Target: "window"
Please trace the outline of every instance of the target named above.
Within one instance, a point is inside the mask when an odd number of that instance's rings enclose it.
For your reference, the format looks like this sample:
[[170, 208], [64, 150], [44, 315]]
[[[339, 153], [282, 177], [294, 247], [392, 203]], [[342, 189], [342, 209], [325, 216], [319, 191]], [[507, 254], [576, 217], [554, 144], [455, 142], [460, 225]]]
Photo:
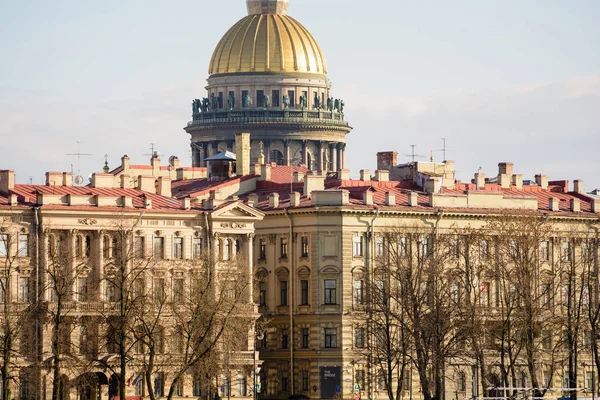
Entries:
[[87, 234], [84, 238], [84, 242], [83, 257], [87, 257], [86, 258], [90, 257], [91, 251], [91, 237], [88, 235]]
[[9, 245], [8, 240], [8, 235], [6, 234], [0, 234], [0, 257], [6, 257], [8, 254], [8, 249]]
[[361, 305], [365, 303], [364, 290], [364, 281], [362, 280], [354, 280], [354, 304], [357, 305]]
[[183, 257], [183, 238], [179, 237], [175, 237], [174, 239], [173, 246], [173, 258], [176, 259], [182, 259]]
[[594, 372], [588, 371], [587, 371], [585, 375], [585, 385], [588, 390], [593, 390], [595, 381]]
[[453, 302], [458, 302], [460, 298], [460, 292], [459, 285], [456, 283], [452, 283], [450, 286], [450, 290], [451, 298]]
[[449, 244], [449, 253], [451, 258], [454, 259], [458, 259], [459, 257], [459, 240], [456, 238], [451, 238]]
[[583, 305], [588, 306], [590, 301], [590, 287], [588, 286], [586, 286], [582, 288], [582, 301]]
[[29, 277], [22, 277], [20, 278], [19, 279], [19, 302], [24, 303], [30, 302], [29, 301]]
[[287, 349], [289, 346], [289, 334], [287, 329], [283, 329], [281, 335], [281, 348], [283, 349]]
[[325, 292], [324, 293], [324, 304], [329, 305], [337, 304], [337, 300], [336, 291], [337, 281], [328, 279], [324, 281]]
[[362, 237], [360, 236], [354, 236], [353, 239], [353, 256], [362, 256], [363, 254]]
[[224, 261], [229, 261], [231, 256], [231, 242], [229, 239], [225, 239], [223, 242], [223, 246], [222, 259]]
[[481, 240], [480, 243], [480, 258], [484, 259], [488, 259], [490, 256], [490, 251], [489, 242], [486, 240]]
[[110, 258], [112, 255], [110, 249], [110, 243], [111, 241], [109, 237], [108, 236], [104, 236], [103, 239], [103, 256], [106, 258]]
[[280, 91], [278, 90], [272, 90], [272, 98], [271, 96], [272, 107], [280, 107]]
[[257, 90], [256, 93], [256, 106], [259, 107], [265, 107], [265, 99], [264, 90]]
[[355, 328], [354, 333], [354, 340], [355, 348], [364, 348], [365, 342], [364, 344], [365, 335], [364, 328], [360, 327], [359, 328]]
[[154, 301], [158, 303], [162, 303], [166, 300], [165, 297], [166, 292], [165, 291], [165, 279], [163, 278], [155, 278], [153, 284], [154, 282], [153, 291], [153, 295]]
[[242, 107], [246, 107], [246, 99], [249, 94], [249, 91], [247, 90], [242, 90], [241, 93], [241, 101]]
[[379, 235], [376, 239], [376, 256], [380, 257], [384, 255], [384, 238], [380, 236]]
[[118, 301], [117, 290], [116, 286], [114, 282], [110, 280], [106, 281], [106, 300], [109, 302], [114, 302]]
[[201, 396], [202, 394], [202, 380], [200, 376], [199, 375], [195, 375], [193, 381], [193, 396]]
[[19, 378], [19, 399], [24, 400], [26, 400], [30, 398], [29, 391], [29, 381], [28, 377], [27, 372], [22, 372]]
[[540, 244], [540, 257], [542, 261], [549, 261], [550, 257], [549, 246], [549, 242], [547, 241], [542, 241]]
[[162, 372], [159, 372], [154, 374], [154, 395], [158, 397], [160, 397], [164, 396], [164, 376]]
[[466, 377], [465, 373], [461, 371], [461, 372], [458, 373], [457, 380], [457, 390], [460, 392], [466, 392]]
[[287, 258], [288, 256], [288, 243], [287, 238], [281, 238], [280, 241], [280, 258]]
[[140, 374], [134, 379], [133, 384], [134, 388], [135, 386], [135, 395], [137, 396], [144, 397], [145, 395], [145, 386], [144, 382], [145, 382], [144, 374]]
[[202, 239], [200, 238], [193, 238], [192, 241], [192, 254], [194, 259], [198, 259], [201, 257], [202, 253]]
[[309, 281], [307, 280], [301, 280], [301, 305], [308, 305], [309, 303]]
[[365, 381], [365, 371], [361, 369], [359, 369], [355, 371], [355, 383], [361, 390], [366, 388], [365, 387], [364, 383]]
[[77, 300], [80, 302], [87, 302], [88, 300], [88, 291], [87, 278], [85, 277], [78, 277], [77, 282]]
[[244, 397], [248, 394], [247, 393], [246, 387], [247, 389], [246, 377], [242, 374], [238, 374], [237, 377], [237, 391], [238, 395]]
[[542, 284], [541, 288], [542, 294], [542, 306], [548, 307], [551, 306], [552, 299], [551, 286], [550, 284], [546, 283]]
[[302, 391], [306, 392], [310, 390], [310, 386], [309, 371], [307, 370], [303, 370], [301, 380], [302, 378]]
[[302, 328], [301, 331], [301, 348], [308, 348], [309, 346], [309, 328]]
[[308, 257], [309, 255], [309, 246], [308, 237], [306, 236], [302, 236], [301, 239], [301, 257]]
[[22, 257], [28, 257], [29, 255], [29, 235], [24, 234], [20, 234], [22, 235], [19, 235], [19, 256]]
[[218, 108], [221, 109], [225, 107], [223, 107], [224, 103], [224, 96], [223, 92], [218, 92]]
[[480, 285], [480, 305], [483, 306], [488, 306], [489, 304], [489, 282], [482, 282]]
[[430, 257], [432, 254], [432, 243], [431, 238], [427, 237], [421, 237], [419, 240], [419, 246], [420, 256], [423, 257]]
[[236, 239], [234, 243], [234, 255], [239, 255], [241, 252], [241, 244], [240, 240]]
[[293, 90], [289, 90], [288, 93], [289, 103], [289, 107], [293, 107], [292, 108], [296, 106], [295, 97], [295, 91]]
[[8, 302], [8, 299], [6, 299], [7, 292], [8, 290], [7, 285], [8, 283], [7, 278], [0, 278], [0, 303]]
[[280, 305], [283, 306], [287, 306], [288, 304], [288, 282], [286, 281], [280, 281]]
[[259, 242], [259, 259], [262, 260], [266, 260], [266, 240], [264, 239], [260, 239]]
[[288, 376], [287, 372], [282, 372], [281, 377], [281, 389], [283, 392], [287, 392], [288, 390]]
[[568, 305], [570, 297], [570, 285], [568, 284], [563, 284], [561, 290], [562, 304], [564, 305]]
[[177, 396], [183, 396], [183, 381], [180, 377], [174, 384], [174, 395]]
[[266, 306], [267, 292], [267, 282], [263, 281], [262, 281], [260, 282], [259, 283], [259, 306], [263, 306], [262, 307]]
[[154, 237], [153, 240], [153, 256], [158, 259], [163, 259], [164, 257], [164, 238], [162, 237]]
[[184, 279], [181, 278], [177, 278], [173, 280], [173, 302], [176, 303], [182, 303], [184, 299]]
[[552, 337], [550, 332], [549, 331], [545, 331], [543, 332], [542, 333], [542, 348], [545, 350], [550, 350], [552, 347]]
[[337, 346], [337, 329], [333, 328], [326, 328], [325, 331], [325, 348], [336, 348]]
[[561, 259], [563, 262], [567, 262], [571, 260], [571, 247], [569, 242], [563, 242], [561, 245]]
[[144, 249], [145, 245], [144, 241], [144, 237], [139, 236], [134, 238], [134, 256], [139, 259], [144, 258]]

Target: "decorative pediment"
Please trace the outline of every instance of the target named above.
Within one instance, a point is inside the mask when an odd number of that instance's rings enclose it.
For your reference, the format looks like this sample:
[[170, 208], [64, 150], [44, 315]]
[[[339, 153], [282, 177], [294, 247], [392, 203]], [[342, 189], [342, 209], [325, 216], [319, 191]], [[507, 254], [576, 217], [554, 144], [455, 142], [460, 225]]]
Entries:
[[243, 220], [252, 221], [261, 221], [264, 217], [264, 213], [243, 203], [238, 201], [231, 203], [213, 211], [211, 215], [214, 220], [233, 220], [238, 221]]

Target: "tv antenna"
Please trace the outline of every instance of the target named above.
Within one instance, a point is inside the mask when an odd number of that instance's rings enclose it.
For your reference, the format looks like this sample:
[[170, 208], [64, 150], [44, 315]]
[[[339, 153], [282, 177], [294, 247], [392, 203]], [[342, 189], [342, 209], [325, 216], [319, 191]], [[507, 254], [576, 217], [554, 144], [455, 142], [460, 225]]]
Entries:
[[411, 157], [413, 163], [415, 162], [416, 158], [424, 158], [425, 156], [416, 153], [416, 145], [410, 145], [411, 149], [411, 153], [407, 154], [406, 152], [404, 155], [404, 156]]
[[154, 158], [156, 157], [156, 158], [160, 157], [161, 154], [159, 152], [155, 147], [155, 145], [154, 143], [150, 143], [151, 148], [150, 146], [151, 153], [149, 154], [147, 153], [143, 155], [146, 156], [150, 156]]
[[447, 152], [451, 152], [453, 150], [448, 149], [447, 146], [447, 138], [442, 138], [443, 146], [441, 150], [439, 150], [443, 152], [443, 161], [447, 161]]
[[77, 145], [77, 152], [75, 153], [68, 153], [65, 155], [72, 156], [77, 156], [77, 170], [76, 174], [74, 178], [74, 183], [77, 185], [82, 185], [84, 181], [83, 177], [81, 175], [80, 166], [80, 162], [81, 156], [92, 156], [92, 154], [90, 153], [81, 153], [80, 148], [81, 141], [76, 141]]

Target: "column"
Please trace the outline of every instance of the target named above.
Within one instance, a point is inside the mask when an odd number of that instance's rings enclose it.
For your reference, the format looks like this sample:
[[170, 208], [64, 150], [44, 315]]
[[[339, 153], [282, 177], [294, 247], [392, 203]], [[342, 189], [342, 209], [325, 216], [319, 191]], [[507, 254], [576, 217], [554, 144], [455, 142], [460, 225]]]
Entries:
[[306, 140], [302, 140], [302, 153], [303, 163], [306, 167], [310, 169], [311, 167], [309, 164], [308, 160], [308, 156], [307, 145], [308, 141]]
[[321, 141], [318, 142], [317, 151], [318, 153], [316, 159], [317, 157], [317, 171], [321, 172], [322, 170], [323, 172], [323, 142]]
[[249, 282], [248, 299], [249, 305], [254, 303], [253, 295], [254, 289], [254, 273], [253, 262], [254, 258], [253, 257], [254, 241], [255, 233], [248, 233], [246, 236], [246, 257], [248, 265]]
[[201, 143], [201, 148], [200, 155], [201, 157], [199, 165], [201, 167], [206, 167], [206, 163], [205, 160], [207, 158], [208, 148], [208, 144], [206, 143]]
[[339, 159], [340, 169], [345, 169], [345, 152], [346, 144], [344, 143], [343, 142], [340, 146], [340, 155]]
[[337, 162], [337, 170], [335, 171], [343, 169], [342, 154], [342, 149], [341, 151], [342, 143], [338, 143], [336, 144]]
[[103, 243], [103, 239], [104, 231], [96, 231], [96, 237], [94, 249], [91, 255], [92, 257], [96, 254], [97, 264], [97, 280], [98, 278], [97, 287], [98, 287], [97, 300], [102, 302], [106, 300], [105, 295], [106, 291], [104, 290], [106, 283], [104, 280], [104, 254], [102, 250]]
[[271, 160], [270, 159], [270, 151], [271, 141], [269, 138], [268, 140], [264, 140], [263, 143], [265, 159], [265, 164], [270, 164]]
[[337, 144], [335, 143], [331, 143], [333, 144], [330, 144], [331, 164], [331, 168], [330, 166], [332, 172], [336, 172], [338, 168], [337, 167]]
[[289, 166], [293, 164], [291, 157], [290, 150], [291, 145], [290, 147], [291, 140], [287, 139], [284, 139], [283, 142], [284, 149], [283, 160], [284, 165]]
[[211, 156], [213, 156], [217, 154], [218, 152], [218, 146], [219, 142], [217, 141], [212, 141], [211, 144], [212, 151], [211, 152]]

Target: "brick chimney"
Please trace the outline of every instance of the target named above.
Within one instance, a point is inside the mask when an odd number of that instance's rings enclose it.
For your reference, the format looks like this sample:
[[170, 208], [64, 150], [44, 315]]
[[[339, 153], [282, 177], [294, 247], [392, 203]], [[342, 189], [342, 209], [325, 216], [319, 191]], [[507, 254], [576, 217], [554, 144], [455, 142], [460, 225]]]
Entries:
[[547, 175], [537, 174], [535, 177], [536, 184], [542, 188], [542, 189], [547, 190], [548, 188], [548, 177]]
[[255, 193], [251, 193], [248, 197], [248, 204], [253, 207], [256, 207], [258, 203], [259, 196]]
[[574, 180], [574, 192], [581, 194], [583, 194], [584, 193], [583, 182], [582, 180]]
[[238, 176], [242, 176], [250, 174], [250, 152], [251, 148], [250, 141], [250, 133], [237, 133], [235, 137], [236, 159], [236, 172]]
[[157, 194], [167, 197], [172, 197], [171, 184], [171, 178], [167, 177], [160, 177], [158, 178], [157, 187]]
[[514, 165], [512, 162], [502, 162], [498, 164], [499, 170], [499, 175], [506, 175], [511, 176], [513, 175], [513, 171]]
[[363, 203], [366, 205], [373, 205], [374, 203], [374, 196], [372, 191], [370, 190], [366, 190], [363, 194]]
[[0, 192], [4, 193], [8, 193], [9, 191], [14, 189], [14, 171], [12, 170], [3, 170], [1, 171], [0, 172]]
[[549, 202], [550, 206], [550, 210], [555, 212], [560, 211], [560, 199], [556, 198], [550, 198]]
[[325, 177], [322, 175], [318, 175], [314, 174], [309, 174], [305, 177], [304, 184], [304, 190], [303, 192], [304, 196], [310, 196], [311, 192], [317, 190], [324, 190], [324, 185]]
[[155, 193], [156, 192], [156, 188], [155, 183], [156, 181], [154, 177], [150, 176], [144, 176], [140, 175], [139, 177], [138, 175], [138, 185], [137, 189], [140, 190], [151, 193]]
[[397, 157], [398, 153], [393, 151], [386, 152], [377, 152], [377, 170], [389, 170], [393, 167], [397, 165]]

